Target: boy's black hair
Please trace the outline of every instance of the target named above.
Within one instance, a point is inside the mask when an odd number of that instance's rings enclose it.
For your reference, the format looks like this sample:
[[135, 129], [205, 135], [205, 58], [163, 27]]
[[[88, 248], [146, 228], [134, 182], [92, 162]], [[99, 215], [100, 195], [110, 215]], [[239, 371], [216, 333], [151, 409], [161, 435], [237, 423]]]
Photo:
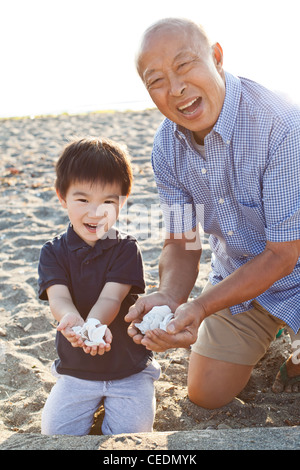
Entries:
[[98, 138], [83, 138], [85, 139], [76, 140], [67, 145], [56, 163], [56, 177], [55, 188], [64, 199], [69, 187], [72, 183], [79, 182], [85, 182], [107, 184], [120, 183], [123, 196], [128, 196], [131, 190], [133, 176], [129, 156], [126, 151], [118, 144], [108, 139]]

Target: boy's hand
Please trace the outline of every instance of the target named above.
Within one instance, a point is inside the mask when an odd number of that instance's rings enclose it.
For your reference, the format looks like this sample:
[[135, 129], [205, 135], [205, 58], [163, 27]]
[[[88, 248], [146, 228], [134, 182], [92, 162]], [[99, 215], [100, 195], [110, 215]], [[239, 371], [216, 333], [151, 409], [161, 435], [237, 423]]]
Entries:
[[75, 326], [81, 326], [85, 323], [84, 322], [83, 318], [79, 315], [71, 312], [64, 315], [57, 328], [57, 330], [61, 332], [71, 344], [74, 347], [83, 347], [84, 344], [82, 339], [81, 339], [80, 335], [77, 334], [71, 329]]
[[106, 343], [105, 345], [103, 344], [92, 346], [86, 346], [83, 342], [83, 349], [85, 353], [90, 354], [93, 356], [98, 355], [96, 354], [102, 355], [106, 352], [110, 351], [111, 347], [112, 338], [112, 334], [109, 328], [106, 328], [104, 339]]

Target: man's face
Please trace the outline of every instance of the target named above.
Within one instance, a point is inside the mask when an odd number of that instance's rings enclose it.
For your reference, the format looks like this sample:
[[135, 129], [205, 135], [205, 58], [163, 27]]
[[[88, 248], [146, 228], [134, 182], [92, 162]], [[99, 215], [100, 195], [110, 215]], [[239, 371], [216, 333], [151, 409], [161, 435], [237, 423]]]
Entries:
[[183, 32], [176, 29], [172, 31], [164, 30], [157, 32], [146, 39], [139, 58], [139, 72], [150, 95], [159, 110], [169, 119], [193, 132], [197, 141], [203, 144], [204, 137], [210, 132], [217, 120], [221, 111], [225, 96], [225, 81], [222, 66], [222, 49], [216, 50], [209, 49], [204, 43], [200, 35], [190, 31]]

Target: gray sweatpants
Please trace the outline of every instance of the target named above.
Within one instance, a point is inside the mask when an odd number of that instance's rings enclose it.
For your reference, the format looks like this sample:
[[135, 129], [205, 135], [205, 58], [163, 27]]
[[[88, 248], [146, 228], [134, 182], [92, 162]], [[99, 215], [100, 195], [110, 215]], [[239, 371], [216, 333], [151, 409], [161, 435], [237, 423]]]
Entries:
[[147, 368], [140, 372], [120, 380], [104, 381], [96, 381], [84, 380], [65, 375], [59, 375], [54, 369], [53, 374], [58, 378], [50, 393], [42, 413], [42, 434], [51, 435], [63, 434], [68, 435], [87, 435], [93, 423], [94, 414], [99, 407], [101, 400], [104, 399], [105, 416], [102, 426], [102, 433], [106, 435], [113, 434], [143, 432], [152, 432], [156, 406], [154, 383], [160, 376], [160, 365], [154, 360]]

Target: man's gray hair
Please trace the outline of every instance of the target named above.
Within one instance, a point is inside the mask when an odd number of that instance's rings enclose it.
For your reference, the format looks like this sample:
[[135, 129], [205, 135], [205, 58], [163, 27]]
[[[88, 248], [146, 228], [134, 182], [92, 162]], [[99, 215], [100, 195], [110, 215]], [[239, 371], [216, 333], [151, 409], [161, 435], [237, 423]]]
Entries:
[[189, 19], [183, 18], [171, 18], [165, 18], [157, 21], [148, 27], [145, 31], [141, 39], [139, 47], [136, 56], [136, 66], [139, 71], [139, 59], [142, 51], [147, 39], [151, 36], [158, 32], [162, 30], [168, 31], [172, 31], [176, 30], [184, 32], [190, 29], [190, 32], [200, 36], [202, 40], [204, 45], [208, 48], [210, 48], [212, 44], [205, 30], [202, 25], [196, 23]]

